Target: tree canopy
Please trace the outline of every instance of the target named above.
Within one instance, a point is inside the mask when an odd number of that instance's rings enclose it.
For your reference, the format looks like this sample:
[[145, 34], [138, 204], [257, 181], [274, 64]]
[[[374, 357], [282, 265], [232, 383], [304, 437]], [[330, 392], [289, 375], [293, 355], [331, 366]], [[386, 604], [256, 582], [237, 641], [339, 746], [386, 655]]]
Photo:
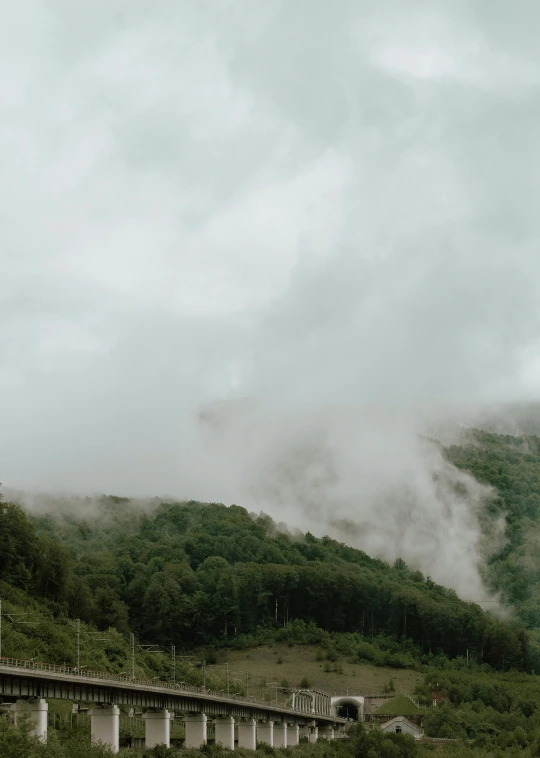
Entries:
[[210, 503], [161, 503], [150, 512], [135, 512], [123, 498], [103, 497], [96, 512], [84, 519], [84, 513], [56, 519], [49, 515], [29, 519], [17, 505], [5, 504], [14, 525], [9, 534], [10, 554], [31, 555], [33, 562], [21, 561], [21, 566], [33, 566], [30, 578], [14, 559], [10, 569], [14, 584], [62, 606], [68, 614], [76, 614], [102, 628], [112, 626], [123, 632], [130, 626], [145, 641], [186, 647], [225, 641], [263, 629], [278, 629], [294, 621], [309, 623], [329, 632], [358, 634], [369, 640], [382, 635], [400, 641], [408, 640], [420, 654], [443, 654], [451, 658], [465, 654], [498, 668], [530, 668], [532, 664], [527, 634], [522, 626], [496, 620], [475, 604], [461, 601], [453, 590], [440, 586], [399, 560], [392, 566], [327, 537], [281, 531], [266, 514], [254, 515], [241, 507]]

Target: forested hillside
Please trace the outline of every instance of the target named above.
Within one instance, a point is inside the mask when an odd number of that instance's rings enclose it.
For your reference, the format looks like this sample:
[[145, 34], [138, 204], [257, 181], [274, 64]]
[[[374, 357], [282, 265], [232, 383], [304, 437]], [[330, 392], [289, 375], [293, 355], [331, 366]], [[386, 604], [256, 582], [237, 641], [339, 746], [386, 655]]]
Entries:
[[493, 500], [486, 506], [488, 517], [501, 519], [503, 528], [499, 547], [488, 557], [484, 573], [487, 582], [491, 589], [500, 591], [504, 602], [515, 607], [518, 619], [528, 627], [540, 629], [540, 438], [532, 435], [516, 436], [494, 434], [474, 429], [466, 434], [461, 445], [447, 448], [446, 453], [450, 461], [459, 468], [470, 471], [478, 481], [491, 485], [495, 490]]
[[[480, 519], [487, 524], [501, 520], [501, 542], [483, 568], [488, 584], [517, 610], [518, 620], [500, 621], [398, 560], [392, 566], [329, 538], [285, 531], [264, 514], [251, 514], [244, 508], [213, 503], [135, 502], [113, 496], [77, 501], [75, 509], [37, 515], [28, 513], [17, 504], [0, 500], [0, 595], [4, 603], [3, 654], [75, 665], [75, 618], [81, 618], [83, 664], [119, 672], [129, 666], [129, 631], [134, 631], [140, 642], [157, 644], [161, 650], [198, 648], [196, 659], [238, 654], [225, 649], [281, 644], [287, 650], [299, 644], [322, 670], [371, 663], [384, 673], [384, 666], [413, 669], [424, 679], [415, 694], [428, 709], [424, 727], [430, 736], [473, 739], [482, 746], [537, 752], [540, 729], [540, 678], [527, 672], [540, 671], [540, 660], [535, 633], [524, 628], [540, 626], [540, 593], [537, 589], [540, 535], [540, 440], [535, 437], [510, 438], [473, 430], [460, 445], [444, 450], [450, 461], [496, 489]], [[136, 673], [171, 678], [171, 655], [137, 651]], [[184, 681], [200, 684], [201, 668], [179, 659], [176, 673]], [[287, 676], [287, 661], [276, 658], [283, 681]], [[0, 734], [0, 741], [22, 739], [13, 731]], [[440, 701], [437, 709], [429, 709], [434, 689]], [[373, 751], [386, 757], [387, 743]]]
[[[439, 586], [398, 559], [392, 566], [331, 539], [280, 530], [268, 515], [253, 515], [240, 506], [203, 503], [153, 503], [144, 509], [126, 499], [108, 496], [67, 515], [29, 515], [15, 503], [1, 502], [0, 575], [6, 586], [23, 591], [54, 613], [80, 619], [102, 630], [112, 627], [124, 635], [132, 629], [143, 641], [183, 647], [239, 643], [287, 627], [305, 623], [327, 632], [354, 634], [367, 643], [385, 638], [399, 644], [391, 650], [394, 665], [410, 665], [411, 661], [440, 654], [453, 658], [463, 656], [500, 668], [540, 669], [530, 637], [518, 623], [497, 621], [474, 604], [461, 601], [452, 590]], [[486, 505], [488, 517], [505, 521], [501, 544], [483, 568], [490, 588], [501, 591], [504, 602], [516, 606], [518, 619], [524, 626], [540, 627], [540, 573], [537, 547], [540, 543], [540, 439], [533, 436], [515, 438], [471, 430], [461, 445], [446, 448], [449, 461], [497, 489], [494, 498]]]
[[465, 655], [498, 668], [531, 668], [537, 654], [530, 648], [525, 630], [514, 624], [497, 621], [474, 604], [461, 601], [452, 590], [444, 588], [398, 561], [392, 566], [328, 538], [279, 532], [268, 515], [251, 516], [243, 507], [198, 503], [163, 503], [150, 513], [136, 513], [124, 499], [105, 497], [90, 518], [40, 516], [30, 520], [18, 506], [4, 502], [2, 509], [2, 576], [6, 582], [48, 602], [53, 609], [95, 623], [100, 630], [111, 626], [124, 633], [131, 627], [146, 643], [183, 646], [234, 643], [247, 634], [254, 640], [263, 632], [305, 622], [328, 632], [354, 633], [367, 641], [382, 637], [400, 642], [400, 649], [392, 651], [394, 665], [411, 665], [414, 659], [442, 654], [452, 658]]

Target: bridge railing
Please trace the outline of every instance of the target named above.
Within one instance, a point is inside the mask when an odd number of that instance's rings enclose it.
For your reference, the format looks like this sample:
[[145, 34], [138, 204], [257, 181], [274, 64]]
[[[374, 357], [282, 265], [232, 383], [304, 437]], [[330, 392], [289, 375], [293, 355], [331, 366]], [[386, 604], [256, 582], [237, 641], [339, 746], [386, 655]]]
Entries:
[[[67, 675], [84, 678], [97, 679], [103, 681], [128, 683], [164, 689], [169, 689], [179, 693], [199, 695], [207, 695], [228, 700], [243, 702], [253, 705], [262, 705], [267, 708], [274, 704], [267, 701], [259, 700], [253, 696], [247, 696], [224, 693], [224, 691], [215, 691], [204, 687], [190, 686], [182, 684], [141, 677], [134, 677], [124, 674], [115, 674], [108, 672], [98, 672], [86, 669], [83, 673], [74, 667], [6, 657], [0, 657], [0, 665]], [[286, 710], [298, 713], [309, 712], [302, 709], [276, 705], [277, 710]], [[310, 714], [317, 716], [329, 716], [327, 712], [317, 712], [309, 711]]]
[[343, 697], [352, 696], [373, 697], [390, 698], [394, 698], [397, 693], [386, 693], [382, 690], [367, 690], [363, 689], [355, 692], [349, 691], [335, 691], [331, 693], [331, 697]]

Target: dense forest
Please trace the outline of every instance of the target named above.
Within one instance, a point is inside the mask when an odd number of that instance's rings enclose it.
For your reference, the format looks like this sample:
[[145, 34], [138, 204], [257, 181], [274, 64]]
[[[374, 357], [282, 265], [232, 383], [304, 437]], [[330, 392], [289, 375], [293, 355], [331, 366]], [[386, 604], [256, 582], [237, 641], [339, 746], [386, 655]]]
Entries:
[[3, 503], [0, 567], [4, 581], [48, 602], [57, 611], [95, 624], [98, 629], [134, 630], [144, 642], [183, 647], [230, 642], [245, 635], [258, 636], [264, 629], [279, 629], [296, 622], [312, 624], [327, 632], [354, 633], [369, 641], [383, 636], [404, 642], [403, 652], [395, 652], [394, 665], [410, 665], [412, 648], [415, 656], [465, 656], [501, 669], [513, 667], [526, 670], [539, 665], [525, 630], [516, 624], [496, 620], [471, 603], [462, 602], [453, 590], [439, 586], [399, 560], [392, 566], [326, 537], [281, 532], [267, 515], [252, 516], [242, 507], [200, 503], [162, 503], [149, 513], [134, 513], [128, 501], [108, 496], [101, 500], [91, 518], [41, 516], [30, 519], [17, 504]]
[[515, 608], [518, 620], [530, 628], [540, 628], [540, 438], [533, 435], [516, 436], [495, 434], [477, 430], [472, 430], [465, 434], [461, 444], [448, 447], [445, 452], [449, 460], [457, 467], [469, 471], [477, 480], [494, 488], [492, 500], [486, 504], [486, 513], [480, 514], [488, 525], [499, 518], [503, 527], [500, 542], [486, 558], [486, 564], [483, 569], [486, 582], [491, 589], [500, 592], [504, 603]]

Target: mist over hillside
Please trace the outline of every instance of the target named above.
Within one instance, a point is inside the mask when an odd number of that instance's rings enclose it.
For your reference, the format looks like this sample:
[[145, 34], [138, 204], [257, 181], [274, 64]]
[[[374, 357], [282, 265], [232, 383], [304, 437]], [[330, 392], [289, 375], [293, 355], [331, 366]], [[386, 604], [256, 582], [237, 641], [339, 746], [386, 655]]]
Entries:
[[203, 419], [206, 449], [210, 450], [213, 477], [232, 485], [229, 497], [242, 493], [238, 501], [255, 510], [263, 510], [293, 526], [321, 535], [330, 534], [375, 556], [390, 560], [400, 557], [441, 583], [456, 589], [462, 597], [482, 598], [485, 593], [478, 569], [481, 557], [479, 513], [494, 493], [451, 465], [431, 439], [414, 432], [411, 416], [380, 410], [336, 407], [317, 413], [271, 412], [253, 403], [205, 408]]
[[540, 436], [540, 403], [536, 402], [510, 403], [485, 408], [482, 412], [476, 414], [475, 422], [472, 426], [496, 433], [518, 436], [523, 435], [533, 435]]
[[[301, 437], [284, 439], [277, 429], [274, 438], [248, 442], [254, 438], [246, 428], [229, 430], [227, 440], [214, 461], [211, 455], [207, 461], [213, 477], [222, 487], [213, 486], [210, 501], [244, 504], [250, 511], [268, 513], [286, 529], [300, 529], [322, 537], [327, 534], [387, 561], [401, 558], [439, 583], [454, 588], [462, 598], [477, 600], [490, 596], [482, 582], [479, 568], [485, 547], [479, 520], [485, 504], [493, 495], [491, 489], [476, 482], [471, 476], [454, 468], [430, 441], [414, 438], [397, 441], [396, 430], [389, 429], [376, 440], [371, 427], [364, 440], [356, 438], [349, 418], [336, 425], [306, 429]], [[7, 490], [7, 495], [34, 512], [77, 516], [82, 519], [91, 519], [94, 512], [106, 521], [106, 513], [95, 508], [96, 497], [25, 493]], [[169, 497], [129, 499], [134, 515], [143, 512], [153, 513], [161, 501]], [[390, 454], [395, 461], [385, 468], [384, 461]], [[391, 435], [392, 445], [386, 443], [385, 434]], [[219, 467], [224, 473], [223, 479], [215, 470]], [[231, 433], [237, 439], [229, 445]], [[251, 423], [260, 424], [256, 416]]]
[[[455, 589], [461, 598], [479, 601], [500, 600], [511, 610], [515, 603], [534, 602], [531, 592], [508, 591], [507, 584], [495, 570], [498, 555], [503, 555], [513, 541], [515, 548], [525, 552], [516, 565], [526, 566], [527, 586], [531, 587], [536, 568], [534, 525], [535, 511], [516, 513], [519, 503], [503, 488], [509, 477], [501, 475], [501, 466], [511, 466], [515, 449], [525, 460], [517, 475], [534, 501], [540, 481], [536, 481], [537, 443], [533, 438], [499, 438], [458, 425], [445, 424], [441, 442], [425, 435], [402, 436], [394, 418], [355, 416], [349, 412], [280, 418], [277, 413], [265, 417], [258, 403], [248, 400], [242, 402], [213, 404], [200, 409], [198, 433], [204, 444], [213, 480], [223, 483], [223, 493], [253, 511], [269, 513], [283, 531], [303, 530], [321, 536], [327, 534], [370, 555], [392, 562], [398, 558], [442, 584]], [[153, 515], [166, 497], [120, 499], [111, 514], [97, 495], [90, 496], [5, 490], [7, 496], [36, 514], [49, 514], [60, 519], [101, 520], [102, 527], [113, 526], [120, 512], [138, 517], [142, 514]], [[493, 428], [515, 430], [521, 422], [534, 426], [534, 408], [521, 407], [516, 417], [513, 407], [500, 409], [491, 422]], [[493, 474], [478, 466], [478, 458], [484, 455], [491, 459], [495, 448], [499, 462]], [[536, 626], [536, 613], [529, 604], [528, 621]], [[520, 529], [517, 543], [516, 519], [527, 518]], [[262, 434], [271, 427], [273, 436]], [[228, 502], [225, 496], [214, 500]], [[485, 607], [497, 608], [497, 602]]]
[[[98, 4], [88, 20], [61, 4], [45, 15], [40, 8], [32, 35], [9, 13], [0, 24], [3, 45], [13, 60], [3, 160], [7, 225], [0, 260], [2, 291], [0, 330], [0, 463], [5, 486], [26, 492], [113, 493], [144, 499], [156, 496], [236, 503], [320, 535], [329, 532], [388, 560], [400, 556], [473, 600], [486, 593], [480, 570], [486, 533], [479, 518], [492, 492], [452, 466], [429, 440], [434, 425], [470, 423], [482, 408], [537, 399], [539, 387], [538, 338], [540, 322], [537, 242], [540, 228], [537, 207], [540, 114], [534, 84], [537, 49], [530, 21], [509, 7], [482, 13], [463, 0], [440, 4], [341, 4], [273, 3], [264, 9], [243, 0], [226, 9], [206, 3], [170, 4], [154, 15], [138, 2], [112, 21], [108, 7]], [[21, 167], [20, 152], [32, 157]]]
[[[469, 599], [491, 599], [498, 583], [487, 580], [485, 566], [511, 537], [492, 482], [453, 465], [433, 438], [449, 447], [468, 425], [527, 432], [537, 427], [526, 405], [539, 397], [539, 290], [537, 244], [540, 223], [533, 199], [538, 188], [538, 108], [524, 56], [538, 55], [528, 22], [508, 9], [483, 14], [461, 1], [428, 10], [395, 1], [367, 12], [350, 1], [341, 8], [273, 5], [263, 13], [245, 1], [228, 11], [172, 4], [154, 17], [136, 3], [112, 36], [104, 33], [99, 13], [87, 26], [60, 6], [41, 20], [45, 34], [78, 41], [69, 47], [35, 44], [30, 34], [19, 41], [15, 16], [4, 19], [0, 32], [13, 58], [13, 92], [49, 93], [47, 100], [13, 97], [5, 163], [9, 233], [0, 262], [4, 294], [0, 324], [1, 472], [3, 483], [23, 501], [42, 509], [42, 493], [76, 493], [83, 512], [91, 506], [87, 494], [106, 492], [131, 498], [152, 512], [153, 498], [237, 503], [304, 531], [335, 536], [389, 562], [399, 557]], [[23, 133], [32, 159], [21, 174], [19, 136]], [[75, 102], [71, 117], [57, 122], [65, 102]], [[48, 495], [48, 509], [65, 509], [69, 495], [55, 505]]]

